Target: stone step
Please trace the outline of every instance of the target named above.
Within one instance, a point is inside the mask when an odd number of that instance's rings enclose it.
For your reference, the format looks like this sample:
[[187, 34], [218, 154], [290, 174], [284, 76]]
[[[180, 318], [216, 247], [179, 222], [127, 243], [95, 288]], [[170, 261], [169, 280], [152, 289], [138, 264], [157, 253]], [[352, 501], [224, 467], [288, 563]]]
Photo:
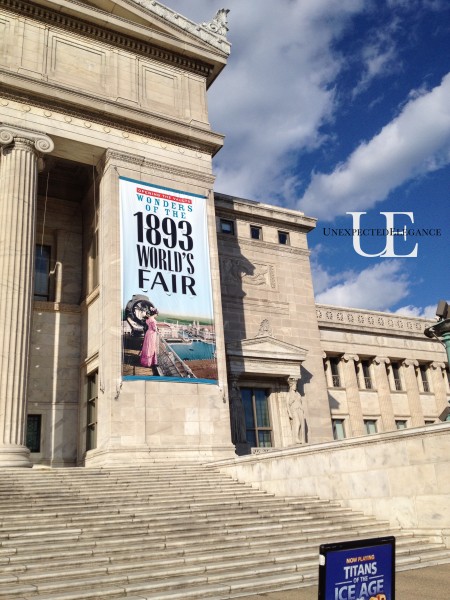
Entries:
[[19, 469], [8, 470], [0, 482], [0, 600], [143, 600], [200, 598], [220, 600], [258, 591], [262, 593], [313, 583], [317, 576], [318, 547], [322, 543], [392, 534], [396, 535], [398, 564], [405, 568], [446, 561], [450, 555], [442, 544], [389, 526], [339, 504], [314, 498], [278, 498], [247, 485], [239, 483], [211, 468], [157, 464], [139, 468], [32, 470], [25, 473]]
[[124, 511], [109, 515], [74, 515], [62, 516], [55, 513], [50, 516], [24, 519], [13, 518], [9, 520], [3, 519], [0, 523], [0, 539], [11, 531], [18, 533], [22, 531], [27, 532], [38, 531], [49, 526], [54, 527], [56, 523], [60, 527], [78, 527], [83, 528], [102, 527], [111, 528], [138, 524], [159, 527], [169, 526], [172, 528], [185, 527], [187, 518], [189, 523], [206, 524], [212, 527], [223, 524], [238, 524], [242, 522], [260, 522], [264, 523], [271, 522], [284, 523], [296, 521], [300, 523], [306, 523], [314, 521], [319, 524], [324, 520], [340, 523], [345, 522], [349, 519], [353, 522], [369, 522], [370, 518], [363, 515], [353, 515], [349, 512], [337, 513], [333, 512], [328, 519], [325, 512], [317, 516], [303, 512], [299, 514], [293, 511], [276, 513], [268, 510], [248, 513], [230, 511], [225, 521], [220, 514], [201, 512], [192, 514], [192, 511], [185, 511], [181, 514], [169, 515], [165, 513], [157, 515], [147, 515], [143, 512], [136, 514], [132, 511], [128, 514]]

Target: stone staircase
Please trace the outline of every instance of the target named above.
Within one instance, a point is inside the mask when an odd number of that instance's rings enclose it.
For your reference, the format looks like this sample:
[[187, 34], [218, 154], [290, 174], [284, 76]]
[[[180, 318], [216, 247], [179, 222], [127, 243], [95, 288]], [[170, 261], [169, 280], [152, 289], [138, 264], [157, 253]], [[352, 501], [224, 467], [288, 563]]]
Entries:
[[7, 469], [0, 471], [0, 600], [117, 600], [182, 600], [191, 599], [218, 600], [271, 591], [289, 589], [316, 583], [318, 570], [318, 547], [322, 543], [392, 534], [397, 537], [397, 568], [402, 569], [450, 561], [449, 551], [441, 543], [403, 531], [389, 529], [389, 525], [344, 508], [337, 503], [311, 498], [279, 498], [234, 481], [211, 466], [191, 465], [164, 465], [156, 464], [138, 468]]

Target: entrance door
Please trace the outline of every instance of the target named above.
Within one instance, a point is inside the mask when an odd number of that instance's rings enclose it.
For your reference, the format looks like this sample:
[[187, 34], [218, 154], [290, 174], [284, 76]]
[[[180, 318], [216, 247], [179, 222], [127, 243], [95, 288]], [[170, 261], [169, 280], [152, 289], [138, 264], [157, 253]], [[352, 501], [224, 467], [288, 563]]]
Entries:
[[268, 391], [260, 388], [251, 388], [241, 387], [241, 396], [245, 412], [247, 441], [251, 447], [272, 447], [272, 428], [270, 418], [268, 400]]

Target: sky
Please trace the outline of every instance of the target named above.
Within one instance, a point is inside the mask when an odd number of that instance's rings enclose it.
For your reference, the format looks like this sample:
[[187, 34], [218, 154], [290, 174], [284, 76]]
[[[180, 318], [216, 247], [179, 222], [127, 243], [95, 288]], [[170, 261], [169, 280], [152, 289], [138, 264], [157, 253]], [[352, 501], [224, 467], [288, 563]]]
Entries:
[[[166, 5], [196, 22], [209, 22], [219, 8], [230, 8], [228, 40], [233, 44], [228, 64], [208, 92], [209, 117], [214, 130], [226, 135], [225, 146], [214, 159], [215, 191], [295, 209], [317, 219], [316, 229], [308, 235], [316, 301], [322, 303], [432, 317], [439, 299], [450, 299], [450, 2], [443, 0], [228, 0], [219, 5], [216, 0], [166, 0]], [[352, 235], [352, 229], [363, 229], [363, 235]]]

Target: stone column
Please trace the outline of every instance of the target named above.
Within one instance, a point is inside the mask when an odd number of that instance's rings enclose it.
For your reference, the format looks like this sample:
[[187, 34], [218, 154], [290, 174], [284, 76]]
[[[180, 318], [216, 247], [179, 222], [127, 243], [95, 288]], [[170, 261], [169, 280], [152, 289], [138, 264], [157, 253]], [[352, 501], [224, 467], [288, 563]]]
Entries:
[[444, 410], [449, 406], [447, 398], [447, 394], [446, 385], [444, 378], [446, 375], [445, 367], [445, 363], [441, 362], [432, 362], [431, 365], [431, 375], [432, 379], [433, 387], [438, 415], [441, 415]]
[[420, 393], [415, 369], [418, 367], [418, 361], [416, 360], [405, 359], [403, 362], [404, 368], [406, 389], [411, 417], [411, 424], [413, 427], [424, 426], [424, 419], [422, 407], [420, 399]]
[[360, 398], [360, 392], [357, 379], [355, 364], [360, 358], [356, 355], [345, 354], [343, 357], [344, 375], [344, 380], [346, 391], [350, 425], [352, 438], [354, 437], [366, 435]]
[[0, 444], [0, 467], [30, 467], [29, 452], [25, 445], [26, 412], [34, 275], [37, 183], [38, 161], [40, 153], [52, 152], [54, 145], [50, 138], [41, 133], [0, 125], [1, 160], [0, 165], [0, 214], [1, 222], [0, 245]]
[[392, 431], [396, 429], [395, 421], [392, 402], [390, 386], [386, 369], [386, 365], [390, 363], [390, 359], [385, 357], [380, 357], [376, 356], [373, 361], [375, 373], [375, 383], [377, 388], [383, 431]]

